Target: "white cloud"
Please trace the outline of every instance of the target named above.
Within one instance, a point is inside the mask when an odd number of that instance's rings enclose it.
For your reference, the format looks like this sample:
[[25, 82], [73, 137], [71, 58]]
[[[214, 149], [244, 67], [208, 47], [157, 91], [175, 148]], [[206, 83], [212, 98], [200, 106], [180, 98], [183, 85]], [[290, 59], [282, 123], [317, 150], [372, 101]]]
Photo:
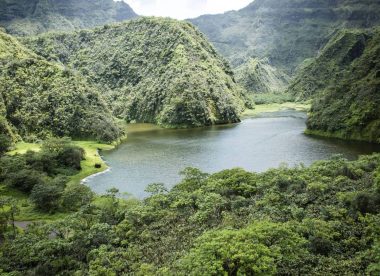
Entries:
[[196, 17], [205, 14], [211, 14], [222, 13], [227, 11], [241, 9], [254, 0], [123, 0], [127, 3], [140, 15], [151, 16], [162, 16], [183, 19]]

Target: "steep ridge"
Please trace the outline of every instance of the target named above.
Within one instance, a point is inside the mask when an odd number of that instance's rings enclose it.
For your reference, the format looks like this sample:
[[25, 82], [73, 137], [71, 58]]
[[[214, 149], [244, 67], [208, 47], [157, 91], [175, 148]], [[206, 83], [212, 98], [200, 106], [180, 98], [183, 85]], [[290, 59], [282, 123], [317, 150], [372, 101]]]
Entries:
[[50, 136], [64, 136], [92, 138], [104, 141], [111, 141], [116, 139], [120, 136], [120, 132], [113, 119], [106, 105], [95, 88], [87, 84], [83, 78], [63, 67], [49, 62], [33, 53], [20, 44], [16, 39], [0, 31], [0, 111], [1, 131], [14, 140], [16, 133], [27, 140], [34, 140], [38, 138], [46, 138]]
[[0, 26], [3, 26], [9, 33], [17, 35], [33, 35], [49, 31], [58, 30], [62, 30], [71, 31], [76, 29], [87, 28], [103, 25], [108, 23], [117, 22], [137, 17], [136, 13], [131, 9], [129, 5], [122, 1], [116, 2], [112, 0], [16, 0], [0, 0]]
[[87, 31], [82, 31], [74, 33], [48, 34], [33, 38], [24, 38], [24, 43], [38, 54], [43, 56], [49, 60], [61, 63], [83, 75], [89, 83], [96, 85], [108, 99], [109, 103], [117, 117], [130, 121], [157, 123], [164, 126], [177, 127], [199, 126], [239, 121], [239, 115], [243, 108], [243, 104], [241, 90], [234, 80], [233, 74], [229, 66], [216, 52], [203, 35], [189, 23], [169, 19], [155, 18], [142, 18], [135, 20]]
[[206, 34], [215, 46], [235, 67], [247, 61], [250, 57], [269, 58], [270, 63], [275, 67], [282, 69], [289, 74], [293, 74], [298, 65], [308, 58], [314, 57], [334, 33], [337, 28], [368, 28], [380, 24], [380, 1], [375, 0], [256, 0], [245, 8], [240, 10], [217, 15], [205, 15], [190, 21]]
[[349, 69], [353, 61], [362, 56], [366, 47], [368, 40], [371, 37], [369, 32], [361, 30], [342, 30], [335, 35], [326, 45], [315, 59], [310, 59], [304, 62], [303, 66], [300, 67], [299, 71], [292, 81], [287, 91], [292, 94], [298, 99], [303, 100], [317, 97], [321, 91], [330, 86], [339, 85], [339, 84], [344, 76], [345, 71]]
[[289, 82], [289, 78], [286, 74], [270, 65], [268, 59], [250, 58], [247, 62], [241, 65], [235, 69], [236, 80], [250, 93], [276, 93], [283, 92], [286, 88]]
[[307, 125], [310, 133], [334, 136], [342, 138], [380, 142], [380, 27], [372, 30], [342, 30], [329, 42], [318, 57], [310, 61], [308, 65], [301, 69], [294, 82], [289, 88], [289, 92], [300, 98], [314, 98], [311, 112]]

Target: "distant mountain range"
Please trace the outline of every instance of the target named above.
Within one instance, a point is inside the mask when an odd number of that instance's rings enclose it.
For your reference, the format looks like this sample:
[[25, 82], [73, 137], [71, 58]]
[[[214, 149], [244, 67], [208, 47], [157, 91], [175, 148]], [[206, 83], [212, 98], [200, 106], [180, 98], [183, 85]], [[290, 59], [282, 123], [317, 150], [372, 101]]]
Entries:
[[0, 26], [4, 27], [8, 33], [16, 35], [34, 35], [49, 31], [71, 31], [86, 28], [91, 28], [114, 22], [118, 22], [137, 17], [137, 14], [133, 11], [129, 5], [122, 1], [116, 2], [112, 0], [19, 0], [0, 0]]
[[314, 57], [335, 33], [337, 29], [346, 28], [370, 28], [380, 24], [380, 1], [376, 0], [261, 0], [255, 0], [245, 8], [238, 10], [216, 15], [205, 15], [189, 21], [196, 25], [210, 40], [215, 46], [231, 63], [235, 67], [244, 63], [250, 58], [268, 58], [270, 63], [274, 66], [286, 70], [289, 74], [293, 74], [298, 66], [306, 59]]

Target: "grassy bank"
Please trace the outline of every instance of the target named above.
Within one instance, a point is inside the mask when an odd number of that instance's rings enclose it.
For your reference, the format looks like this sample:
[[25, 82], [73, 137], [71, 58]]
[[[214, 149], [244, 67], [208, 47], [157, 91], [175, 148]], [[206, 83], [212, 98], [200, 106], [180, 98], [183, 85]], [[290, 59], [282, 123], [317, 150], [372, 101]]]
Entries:
[[327, 132], [319, 130], [314, 130], [306, 129], [304, 133], [308, 135], [322, 137], [328, 138], [332, 138], [344, 140], [356, 141], [363, 142], [376, 143], [380, 144], [380, 141], [376, 141], [372, 140], [364, 135], [360, 133], [355, 133], [348, 136], [347, 135], [346, 133], [342, 132]]
[[[70, 180], [67, 185], [71, 185], [80, 183], [85, 178], [89, 176], [106, 170], [108, 167], [102, 159], [99, 153], [99, 150], [111, 150], [118, 144], [104, 144], [92, 141], [73, 141], [73, 144], [84, 149], [85, 153], [85, 159], [81, 163], [82, 168], [80, 172], [70, 177]], [[28, 221], [51, 220], [59, 219], [68, 215], [68, 213], [59, 212], [52, 214], [41, 212], [35, 209], [28, 199], [27, 195], [19, 191], [10, 188], [4, 185], [0, 185], [0, 195], [13, 197], [17, 200], [17, 204], [20, 211], [16, 218], [17, 221]], [[24, 154], [28, 151], [39, 151], [41, 147], [41, 144], [20, 142], [16, 144], [13, 150], [7, 153], [11, 155], [18, 154]], [[100, 169], [95, 167], [96, 163], [100, 165]]]
[[294, 110], [298, 111], [307, 112], [310, 110], [311, 104], [307, 102], [288, 102], [284, 103], [274, 103], [268, 104], [256, 105], [254, 109], [248, 109], [243, 112], [242, 116], [246, 118], [247, 117], [253, 117], [258, 115], [262, 113], [266, 113], [273, 112], [288, 110]]
[[[91, 141], [74, 141], [74, 144], [84, 149], [85, 151], [85, 160], [82, 161], [81, 164], [82, 169], [79, 173], [71, 177], [69, 184], [76, 184], [82, 182], [80, 181], [89, 176], [106, 170], [108, 167], [99, 154], [99, 150], [110, 150], [115, 148], [116, 144], [111, 145], [107, 144], [103, 144]], [[95, 168], [96, 163], [102, 167], [98, 168]]]
[[[69, 184], [76, 183], [80, 183], [80, 181], [89, 176], [103, 171], [108, 168], [104, 161], [101, 158], [99, 154], [99, 150], [110, 150], [114, 148], [118, 144], [105, 144], [92, 141], [73, 141], [73, 144], [84, 149], [85, 153], [85, 159], [81, 163], [82, 170], [78, 174], [71, 176]], [[23, 154], [30, 150], [31, 151], [40, 151], [40, 144], [20, 142], [16, 144], [14, 149], [8, 153], [12, 155], [17, 154]], [[95, 164], [98, 164], [102, 167], [98, 168], [95, 168]]]

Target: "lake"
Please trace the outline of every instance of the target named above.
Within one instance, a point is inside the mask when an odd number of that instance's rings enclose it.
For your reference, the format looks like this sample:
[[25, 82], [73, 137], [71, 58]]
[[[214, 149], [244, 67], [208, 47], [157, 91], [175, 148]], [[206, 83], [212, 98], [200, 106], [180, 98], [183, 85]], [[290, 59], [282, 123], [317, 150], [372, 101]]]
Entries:
[[245, 119], [239, 124], [180, 130], [168, 129], [162, 129], [149, 125], [136, 124], [128, 126], [128, 139], [115, 150], [102, 152], [103, 158], [110, 167], [109, 171], [89, 178], [84, 181], [95, 191], [100, 194], [113, 187], [118, 188], [122, 193], [126, 192], [140, 199], [147, 195], [144, 191], [147, 185], [153, 183], [163, 183], [170, 188], [182, 179], [178, 173], [187, 167], [194, 167], [209, 173], [236, 167], [240, 167], [249, 171], [262, 172], [270, 168], [275, 168], [284, 163], [293, 166], [300, 164], [309, 165], [315, 161], [329, 158], [334, 155], [339, 154], [350, 160], [356, 159], [359, 155], [380, 151], [379, 145], [357, 142], [349, 142], [336, 139], [326, 139], [304, 135], [306, 117], [305, 113], [294, 111], [283, 111], [273, 113], [261, 114], [260, 117]]

